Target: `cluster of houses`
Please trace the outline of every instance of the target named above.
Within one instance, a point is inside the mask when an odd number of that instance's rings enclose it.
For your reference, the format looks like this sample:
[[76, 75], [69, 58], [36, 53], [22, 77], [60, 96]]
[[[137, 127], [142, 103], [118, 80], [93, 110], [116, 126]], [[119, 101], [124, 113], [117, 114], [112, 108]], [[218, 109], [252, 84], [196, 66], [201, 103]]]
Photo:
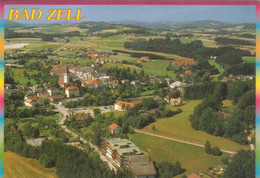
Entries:
[[66, 98], [75, 98], [80, 96], [79, 93], [79, 88], [75, 86], [70, 86], [65, 89], [65, 96], [64, 94], [60, 94], [60, 89], [56, 88], [50, 88], [45, 92], [38, 92], [37, 94], [34, 92], [29, 92], [25, 95], [25, 99], [24, 102], [25, 106], [33, 107], [36, 104], [42, 104], [43, 100], [46, 98], [50, 99], [48, 100], [54, 103], [57, 103], [63, 100], [66, 100]]
[[149, 61], [149, 57], [148, 56], [144, 56], [138, 59], [139, 64], [141, 62], [145, 63]]
[[237, 75], [229, 74], [229, 76], [227, 77], [224, 76], [222, 79], [222, 82], [231, 82], [237, 80], [243, 81], [248, 80], [252, 80], [256, 77], [252, 75]]
[[156, 174], [156, 171], [152, 161], [150, 159], [147, 155], [143, 154], [139, 148], [132, 142], [128, 139], [116, 138], [107, 138], [109, 139], [105, 139], [102, 143], [102, 149], [108, 159], [110, 159], [112, 164], [116, 165], [118, 167], [125, 168], [133, 172], [134, 176], [138, 178], [147, 177], [151, 178], [155, 178]]
[[171, 62], [175, 65], [173, 66], [191, 66], [196, 64], [196, 61], [184, 60], [185, 59], [181, 59], [177, 60]]
[[82, 86], [87, 87], [95, 88], [104, 86], [105, 85], [109, 85], [113, 87], [117, 86], [118, 82], [117, 80], [113, 80], [112, 77], [107, 75], [109, 70], [105, 69], [96, 69], [96, 70], [92, 67], [87, 67], [75, 66], [72, 64], [68, 64], [64, 66], [58, 65], [52, 65], [51, 75], [54, 75], [59, 77], [59, 79], [58, 83], [60, 87], [64, 87], [78, 80], [80, 81]]

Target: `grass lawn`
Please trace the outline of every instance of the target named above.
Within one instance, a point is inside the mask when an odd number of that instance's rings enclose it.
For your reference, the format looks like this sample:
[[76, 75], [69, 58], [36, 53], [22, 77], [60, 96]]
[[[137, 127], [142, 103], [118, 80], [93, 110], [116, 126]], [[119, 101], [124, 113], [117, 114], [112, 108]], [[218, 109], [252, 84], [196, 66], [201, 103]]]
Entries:
[[13, 152], [8, 151], [4, 153], [4, 161], [5, 159], [4, 166], [4, 174], [5, 178], [22, 177], [26, 177], [28, 178], [39, 177], [54, 178], [59, 177], [55, 174], [55, 170], [53, 169], [48, 169], [43, 166], [36, 160], [23, 157]]
[[105, 116], [108, 117], [113, 113], [114, 113], [115, 118], [117, 118], [124, 115], [125, 113], [125, 111], [111, 111], [113, 112], [109, 112], [105, 113]]
[[44, 120], [54, 120], [55, 121], [59, 119], [60, 118], [59, 115], [51, 115], [53, 116], [44, 117]]
[[153, 95], [153, 94], [155, 90], [149, 90], [145, 91], [139, 94], [142, 96], [146, 96]]
[[167, 71], [166, 69], [168, 66], [170, 62], [171, 61], [165, 60], [159, 60], [155, 61], [150, 61], [146, 63], [142, 63], [143, 67], [145, 73], [151, 75], [149, 74], [157, 75], [161, 75], [165, 76], [167, 74], [169, 77], [174, 78], [176, 77], [175, 73], [174, 73], [171, 71]]
[[117, 66], [118, 68], [122, 69], [123, 68], [127, 69], [129, 66], [131, 73], [134, 69], [138, 72], [142, 71], [140, 70], [142, 69], [138, 67], [133, 65], [125, 64], [119, 63], [121, 64], [112, 63], [109, 62], [105, 63], [102, 67], [102, 68], [106, 68], [109, 69]]
[[221, 161], [224, 154], [220, 157], [211, 155], [205, 153], [205, 149], [203, 148], [176, 142], [168, 140], [147, 135], [137, 133], [129, 136], [132, 141], [146, 154], [150, 155], [152, 160], [158, 162], [166, 161], [174, 163], [178, 160], [181, 164], [182, 168], [187, 169], [183, 174], [188, 175], [193, 172], [197, 173], [199, 172], [206, 171], [209, 167], [213, 167], [223, 163]]
[[242, 57], [242, 59], [246, 62], [251, 63], [255, 63], [256, 61], [256, 57]]
[[62, 66], [63, 65], [67, 63], [78, 63], [80, 64], [78, 65], [85, 66], [89, 63], [94, 63], [94, 61], [89, 59], [55, 59], [58, 60], [61, 62]]
[[[32, 70], [20, 69], [14, 68], [10, 68], [13, 73], [12, 77], [14, 78], [15, 82], [19, 82], [21, 84], [25, 84], [30, 80], [26, 77], [24, 77], [24, 71], [25, 71], [30, 75], [36, 74], [39, 72], [35, 70]], [[30, 79], [31, 84], [35, 84], [36, 82], [35, 83], [34, 79]]]
[[[152, 129], [153, 125], [157, 128], [156, 129], [155, 134], [161, 135], [169, 137], [192, 142], [204, 145], [207, 140], [210, 141], [211, 145], [220, 147], [221, 149], [225, 149], [233, 151], [236, 151], [242, 149], [249, 149], [249, 147], [247, 146], [241, 145], [230, 140], [222, 137], [218, 137], [216, 136], [210, 135], [203, 131], [194, 130], [191, 126], [189, 119], [189, 115], [193, 113], [194, 107], [199, 104], [202, 100], [192, 100], [187, 102], [185, 105], [178, 107], [182, 109], [182, 112], [172, 117], [163, 119], [160, 119], [154, 123], [153, 123], [149, 125], [143, 129], [142, 130], [147, 132], [154, 133]], [[177, 107], [172, 106], [168, 106], [168, 108], [172, 108], [177, 109]]]
[[217, 68], [220, 73], [221, 74], [213, 75], [212, 74], [213, 80], [214, 81], [218, 81], [218, 77], [223, 73], [225, 72], [225, 69], [219, 64], [215, 62], [215, 59], [211, 59], [213, 60], [209, 60], [209, 64]]

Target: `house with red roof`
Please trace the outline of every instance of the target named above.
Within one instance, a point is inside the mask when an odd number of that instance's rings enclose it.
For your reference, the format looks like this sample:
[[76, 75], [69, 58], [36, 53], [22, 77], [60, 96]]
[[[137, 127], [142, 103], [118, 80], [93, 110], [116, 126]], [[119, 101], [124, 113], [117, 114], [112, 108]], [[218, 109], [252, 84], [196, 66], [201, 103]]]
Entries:
[[142, 103], [142, 101], [141, 100], [137, 100], [137, 101], [128, 102], [120, 101], [116, 102], [114, 105], [115, 110], [124, 110], [124, 108], [130, 107], [131, 108], [136, 107], [134, 106], [140, 103]]
[[65, 94], [67, 95], [67, 98], [72, 98], [79, 97], [79, 88], [75, 86], [69, 86], [71, 87], [67, 87], [65, 90]]
[[193, 173], [189, 175], [188, 178], [202, 178], [200, 176], [194, 173]]
[[116, 124], [115, 123], [111, 124], [108, 128], [109, 128], [109, 132], [114, 135], [115, 134], [116, 134], [120, 131], [120, 127]]
[[179, 98], [171, 98], [170, 100], [170, 104], [173, 105], [181, 105], [182, 104], [182, 100]]
[[36, 104], [39, 100], [39, 98], [37, 97], [33, 97], [26, 99], [24, 102], [25, 106], [31, 107], [35, 106], [33, 105]]

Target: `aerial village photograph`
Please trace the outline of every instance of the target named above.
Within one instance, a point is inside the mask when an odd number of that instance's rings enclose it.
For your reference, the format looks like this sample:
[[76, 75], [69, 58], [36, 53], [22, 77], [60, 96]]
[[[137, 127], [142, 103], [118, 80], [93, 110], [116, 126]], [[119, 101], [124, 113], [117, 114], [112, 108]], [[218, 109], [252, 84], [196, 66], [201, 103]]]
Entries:
[[[4, 174], [6, 178], [167, 178], [255, 178], [255, 71], [256, 49], [256, 10], [254, 6], [187, 6], [87, 5], [81, 6], [5, 5], [5, 28], [4, 75], [5, 79], [4, 116]], [[49, 8], [63, 8], [59, 15], [65, 18], [76, 16], [77, 9], [81, 9], [80, 18], [85, 19], [77, 21], [56, 20], [46, 21]], [[33, 8], [41, 9], [43, 18], [37, 21], [25, 20], [27, 14], [21, 12], [26, 8], [30, 16]], [[16, 17], [21, 20], [8, 20], [11, 7], [19, 10]], [[72, 9], [70, 13], [65, 9]], [[53, 18], [58, 16], [54, 13]]]

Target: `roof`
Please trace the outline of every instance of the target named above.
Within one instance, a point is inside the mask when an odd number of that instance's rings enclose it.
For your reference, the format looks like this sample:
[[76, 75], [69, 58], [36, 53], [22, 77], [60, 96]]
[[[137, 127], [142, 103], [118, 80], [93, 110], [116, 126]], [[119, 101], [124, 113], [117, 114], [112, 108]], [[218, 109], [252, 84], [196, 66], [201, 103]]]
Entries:
[[185, 70], [185, 74], [191, 74], [193, 72], [190, 70]]
[[112, 124], [108, 127], [112, 130], [114, 130], [119, 127], [117, 124], [114, 123]]
[[132, 108], [135, 107], [136, 104], [142, 103], [142, 101], [140, 100], [135, 101], [129, 102], [119, 101], [114, 104], [117, 105], [121, 106], [125, 105], [126, 108], [128, 106]]
[[170, 96], [165, 96], [165, 98], [164, 99], [169, 101], [170, 100]]
[[170, 101], [170, 103], [173, 103], [178, 102], [176, 103], [181, 104], [182, 100], [177, 98], [171, 98]]
[[26, 98], [25, 102], [30, 103], [38, 101], [39, 98], [37, 97], [32, 97], [27, 99]]
[[49, 99], [55, 100], [59, 99], [63, 99], [66, 98], [62, 95], [54, 95], [49, 97], [51, 98]]
[[49, 95], [49, 93], [47, 92], [39, 92], [38, 95], [41, 96], [45, 95]]
[[71, 87], [68, 87], [65, 89], [70, 91], [73, 90], [79, 90], [79, 88], [75, 86], [69, 86]]
[[86, 85], [101, 85], [102, 83], [102, 81], [100, 80], [95, 80], [87, 79], [86, 81]]
[[64, 76], [60, 76], [58, 83], [58, 84], [62, 84], [63, 86], [64, 82]]
[[194, 173], [193, 173], [189, 175], [188, 178], [202, 178], [200, 176]]
[[117, 151], [120, 156], [124, 156], [134, 154], [142, 154], [141, 150], [137, 147], [134, 143], [127, 139], [115, 138], [111, 138], [113, 139], [106, 139], [105, 141], [110, 145], [112, 149]]
[[152, 161], [145, 161], [141, 162], [131, 162], [130, 165], [132, 171], [135, 176], [141, 176], [156, 175], [156, 172], [153, 164]]

